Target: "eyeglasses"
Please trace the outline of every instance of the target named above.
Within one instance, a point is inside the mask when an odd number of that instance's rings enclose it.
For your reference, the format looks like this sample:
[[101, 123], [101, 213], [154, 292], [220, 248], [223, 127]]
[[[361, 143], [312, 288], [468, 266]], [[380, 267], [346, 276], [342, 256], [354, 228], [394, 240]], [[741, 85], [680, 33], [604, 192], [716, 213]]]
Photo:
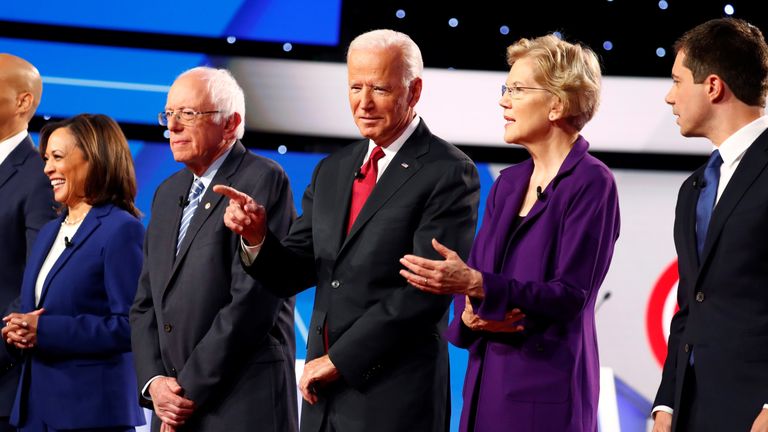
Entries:
[[540, 90], [549, 92], [550, 90], [543, 88], [533, 87], [517, 86], [519, 85], [508, 86], [505, 84], [501, 84], [501, 96], [504, 97], [508, 92], [512, 98], [521, 97], [526, 90]]
[[174, 118], [184, 124], [190, 125], [195, 121], [197, 117], [202, 115], [220, 113], [220, 111], [205, 111], [199, 112], [189, 109], [185, 109], [177, 111], [170, 110], [158, 113], [158, 121], [161, 126], [167, 126], [169, 118]]

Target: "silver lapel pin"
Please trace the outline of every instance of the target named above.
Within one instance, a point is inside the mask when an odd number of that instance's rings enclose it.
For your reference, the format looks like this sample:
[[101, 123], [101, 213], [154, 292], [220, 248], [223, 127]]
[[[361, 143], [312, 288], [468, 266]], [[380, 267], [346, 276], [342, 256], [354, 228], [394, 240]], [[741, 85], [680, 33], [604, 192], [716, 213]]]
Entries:
[[402, 167], [407, 169], [410, 166], [406, 163], [401, 163], [401, 165]]
[[211, 205], [210, 202], [208, 202], [205, 204], [205, 208], [206, 210], [210, 209]]

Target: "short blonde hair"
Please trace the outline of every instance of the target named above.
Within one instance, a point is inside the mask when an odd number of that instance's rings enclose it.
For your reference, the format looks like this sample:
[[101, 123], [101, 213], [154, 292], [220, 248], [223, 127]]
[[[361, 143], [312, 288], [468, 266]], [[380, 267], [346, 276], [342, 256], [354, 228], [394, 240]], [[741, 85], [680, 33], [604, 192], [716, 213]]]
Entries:
[[518, 60], [522, 58], [530, 58], [538, 65], [538, 69], [535, 73], [536, 80], [544, 87], [560, 99], [563, 105], [564, 116], [574, 128], [580, 131], [594, 115], [599, 105], [601, 82], [601, 71], [597, 56], [590, 48], [577, 44], [572, 44], [562, 40], [554, 35], [547, 35], [530, 40], [523, 38], [507, 48], [507, 61], [510, 67]]

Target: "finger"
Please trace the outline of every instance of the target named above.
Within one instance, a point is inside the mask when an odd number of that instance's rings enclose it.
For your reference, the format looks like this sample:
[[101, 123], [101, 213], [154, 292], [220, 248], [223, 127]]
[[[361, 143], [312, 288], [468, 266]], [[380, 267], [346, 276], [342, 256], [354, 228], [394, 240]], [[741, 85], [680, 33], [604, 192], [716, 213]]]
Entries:
[[216, 185], [213, 187], [213, 191], [220, 194], [225, 196], [243, 205], [247, 202], [250, 197], [246, 194], [235, 189], [231, 187], [223, 185]]
[[43, 314], [45, 310], [43, 309], [45, 308], [42, 308], [35, 310], [29, 313], [29, 315], [32, 315], [39, 316]]
[[452, 258], [457, 255], [454, 251], [450, 249], [443, 245], [434, 238], [432, 240], [432, 245], [433, 247], [439, 254], [447, 259]]
[[433, 270], [438, 267], [439, 264], [443, 262], [442, 260], [438, 261], [434, 260], [430, 260], [425, 258], [410, 254], [408, 254], [401, 258], [400, 262], [404, 264], [404, 260], [412, 265], [422, 268], [427, 271]]
[[415, 275], [405, 270], [400, 270], [400, 275], [406, 279], [409, 284], [423, 291], [438, 294], [446, 294], [441, 290], [424, 283], [428, 281], [426, 277]]

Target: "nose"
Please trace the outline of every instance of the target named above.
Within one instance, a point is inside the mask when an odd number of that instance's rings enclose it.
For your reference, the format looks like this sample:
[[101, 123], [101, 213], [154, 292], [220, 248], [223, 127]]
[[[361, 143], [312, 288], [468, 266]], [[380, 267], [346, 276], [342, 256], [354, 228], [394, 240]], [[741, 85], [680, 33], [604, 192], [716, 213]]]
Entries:
[[363, 109], [370, 109], [373, 105], [372, 89], [368, 88], [364, 89], [360, 92], [360, 104]]
[[511, 98], [507, 95], [509, 95], [508, 91], [501, 96], [501, 97], [499, 101], [499, 105], [504, 108], [511, 108]]
[[49, 159], [45, 160], [44, 165], [44, 173], [48, 176], [50, 176], [55, 171], [52, 164], [50, 157]]
[[674, 87], [672, 87], [667, 93], [665, 97], [665, 102], [670, 105], [673, 105], [674, 103], [674, 96], [673, 98]]
[[178, 120], [176, 115], [171, 116], [167, 117], [167, 129], [170, 131], [177, 131], [181, 129], [182, 125], [180, 121]]

